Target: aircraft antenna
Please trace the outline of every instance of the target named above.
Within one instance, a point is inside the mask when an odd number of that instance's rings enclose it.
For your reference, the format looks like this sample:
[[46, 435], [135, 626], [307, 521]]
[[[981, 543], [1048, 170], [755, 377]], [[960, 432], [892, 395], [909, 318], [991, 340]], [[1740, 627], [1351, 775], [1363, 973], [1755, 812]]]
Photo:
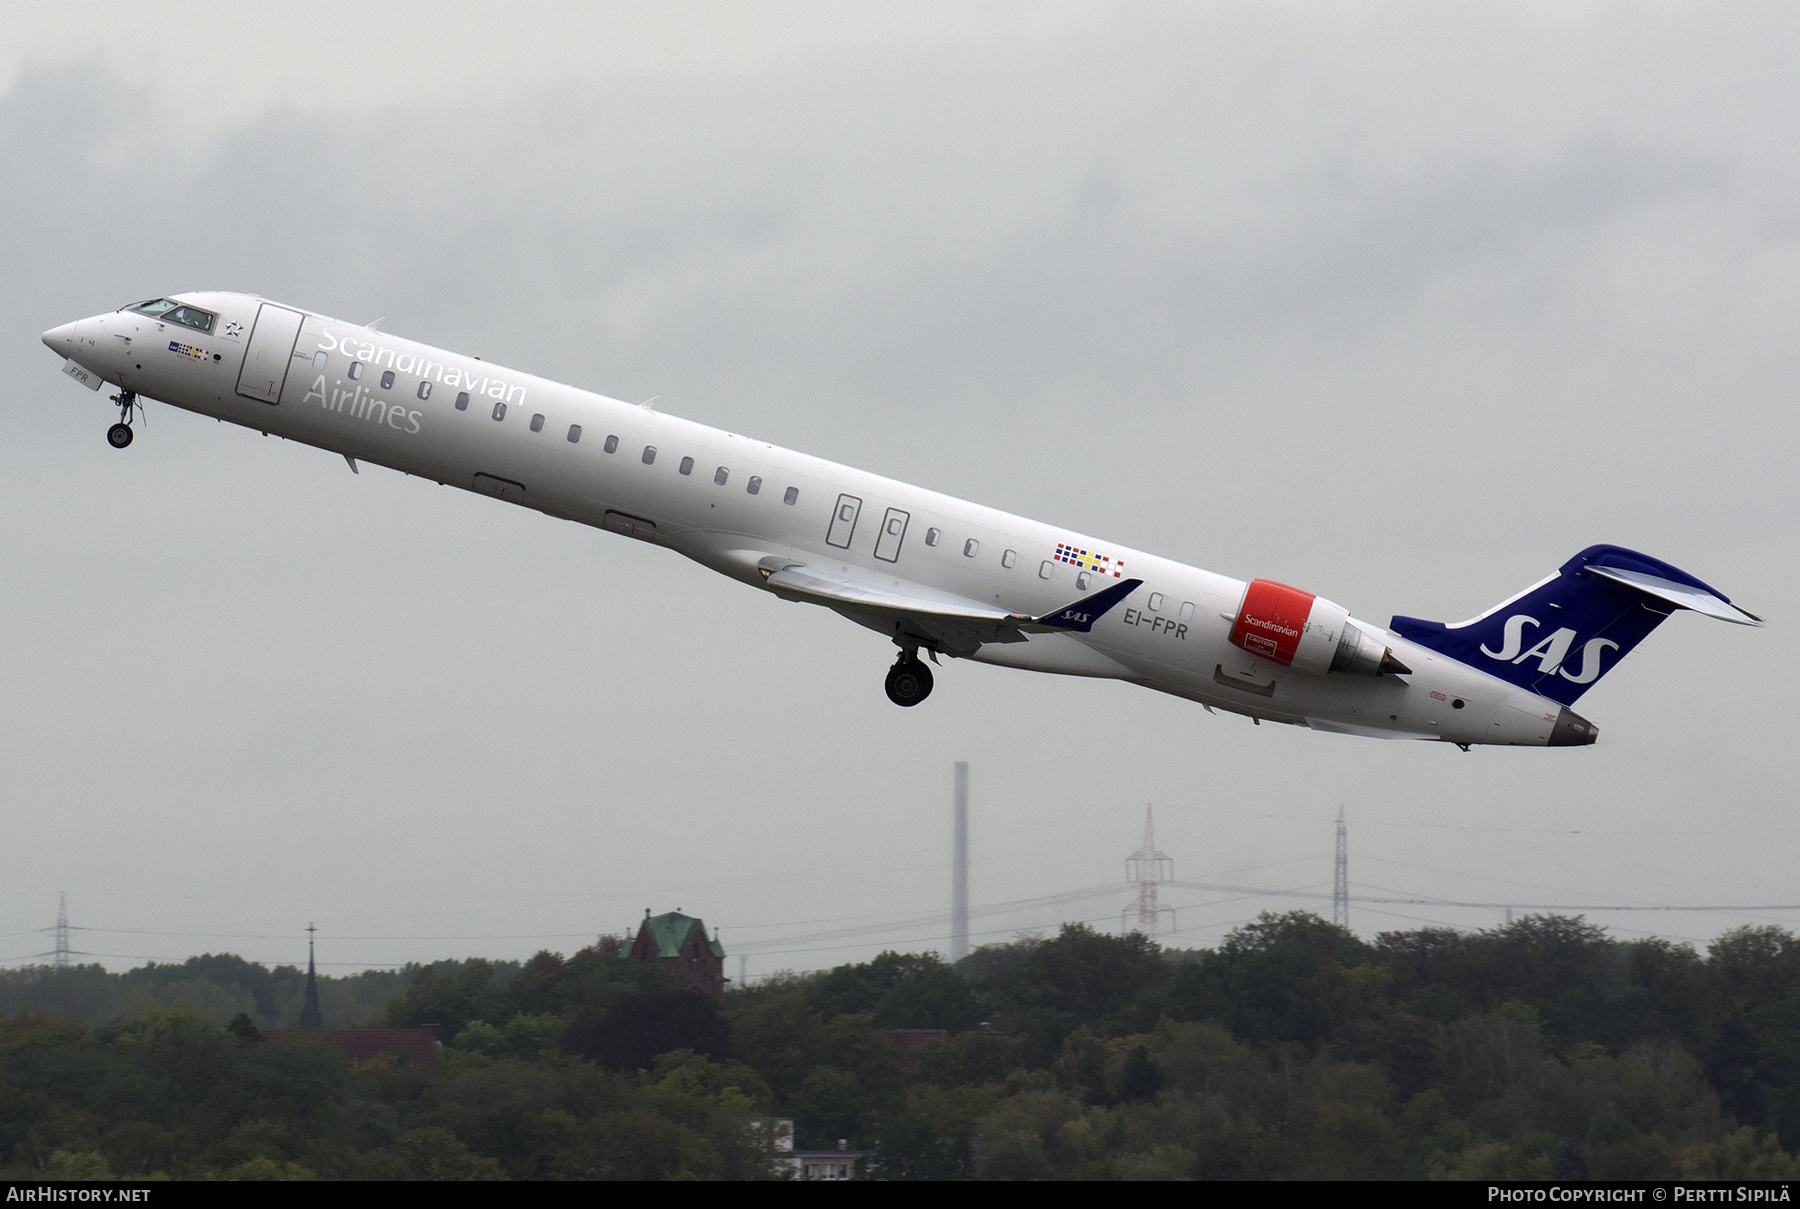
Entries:
[[55, 943], [53, 964], [58, 967], [67, 967], [70, 963], [71, 950], [69, 939], [69, 926], [66, 905], [66, 892], [59, 893], [59, 909], [55, 932]]
[[959, 961], [969, 954], [968, 794], [969, 766], [967, 761], [956, 761], [954, 765], [954, 796], [953, 841], [951, 962]]
[[1347, 831], [1343, 804], [1341, 802], [1336, 824], [1336, 843], [1332, 919], [1333, 924], [1347, 929], [1349, 925], [1349, 898], [1347, 868]]
[[[1143, 845], [1127, 858], [1126, 881], [1138, 883], [1138, 896], [1136, 905], [1137, 931], [1152, 937], [1160, 931], [1163, 916], [1168, 916], [1171, 932], [1175, 924], [1175, 909], [1158, 903], [1158, 883], [1174, 880], [1172, 858], [1156, 848], [1152, 808], [1147, 805]], [[1124, 915], [1131, 914], [1128, 907]]]

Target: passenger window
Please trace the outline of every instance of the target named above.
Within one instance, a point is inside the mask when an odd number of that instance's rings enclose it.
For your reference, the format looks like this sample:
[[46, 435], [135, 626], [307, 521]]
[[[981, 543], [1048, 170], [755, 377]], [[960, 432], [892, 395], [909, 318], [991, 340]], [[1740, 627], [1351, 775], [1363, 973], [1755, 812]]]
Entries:
[[455, 408], [460, 411], [466, 411], [469, 405], [470, 397], [469, 392], [459, 392], [455, 401]]
[[543, 429], [545, 422], [545, 416], [540, 413], [533, 415], [530, 425], [531, 432], [539, 432]]
[[568, 442], [572, 444], [578, 443], [582, 431], [580, 425], [571, 425], [568, 432]]
[[798, 488], [794, 486], [790, 486], [785, 490], [783, 501], [785, 505], [791, 506], [796, 504], [798, 496]]
[[615, 435], [609, 435], [605, 440], [603, 447], [604, 452], [608, 454], [612, 454], [616, 452], [619, 444], [619, 438]]
[[380, 388], [384, 390], [391, 389], [395, 380], [395, 372], [390, 370], [383, 373], [380, 380]]
[[495, 421], [503, 421], [508, 406], [503, 402], [497, 402], [493, 408], [492, 417]]
[[694, 464], [694, 459], [691, 457], [684, 457], [679, 464], [678, 470], [680, 474], [685, 476], [691, 474]]
[[358, 380], [362, 377], [364, 368], [363, 363], [358, 361], [352, 361], [349, 367], [348, 376], [353, 381]]
[[1040, 566], [1039, 575], [1041, 579], [1047, 580], [1051, 578], [1052, 570], [1052, 564], [1051, 560], [1044, 560]]
[[327, 361], [327, 353], [322, 350], [315, 353], [313, 361], [315, 370], [324, 371]]
[[416, 394], [418, 399], [423, 400], [429, 399], [432, 388], [432, 383], [428, 380], [422, 380], [419, 384]]
[[650, 465], [654, 463], [656, 456], [656, 450], [654, 446], [646, 446], [643, 451], [641, 458], [642, 463], [646, 465]]
[[1148, 607], [1151, 612], [1160, 611], [1163, 601], [1163, 595], [1160, 593], [1152, 593], [1149, 598]]
[[1003, 552], [1002, 560], [1001, 560], [1003, 568], [1010, 569], [1015, 565], [1017, 556], [1016, 551], [1008, 549]]
[[963, 552], [965, 556], [972, 558], [977, 555], [979, 548], [979, 542], [975, 539], [971, 538], [966, 541]]
[[1195, 606], [1193, 602], [1184, 602], [1181, 607], [1179, 613], [1179, 619], [1184, 622], [1192, 619], [1195, 610]]
[[747, 486], [747, 493], [753, 495], [759, 494], [762, 481], [760, 476], [751, 476], [748, 481]]
[[1087, 591], [1090, 583], [1090, 573], [1086, 571], [1078, 572], [1077, 583], [1077, 591]]
[[941, 531], [937, 528], [928, 528], [925, 539], [926, 546], [934, 547], [938, 544], [941, 536]]
[[716, 485], [722, 486], [727, 483], [729, 473], [728, 468], [721, 466], [717, 468], [714, 477], [714, 481]]

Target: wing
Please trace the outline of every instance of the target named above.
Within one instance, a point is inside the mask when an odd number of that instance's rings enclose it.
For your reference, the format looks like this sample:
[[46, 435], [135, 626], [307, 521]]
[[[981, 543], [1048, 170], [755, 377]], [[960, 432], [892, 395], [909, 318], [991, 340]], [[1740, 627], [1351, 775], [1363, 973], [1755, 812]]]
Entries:
[[1021, 642], [1032, 632], [1072, 631], [1087, 632], [1095, 621], [1143, 582], [1138, 579], [1126, 580], [1039, 618], [997, 609], [934, 588], [889, 576], [851, 573], [790, 561], [774, 567], [766, 562], [760, 569], [768, 588], [783, 598], [824, 605], [858, 622], [951, 655], [967, 657], [985, 644]]

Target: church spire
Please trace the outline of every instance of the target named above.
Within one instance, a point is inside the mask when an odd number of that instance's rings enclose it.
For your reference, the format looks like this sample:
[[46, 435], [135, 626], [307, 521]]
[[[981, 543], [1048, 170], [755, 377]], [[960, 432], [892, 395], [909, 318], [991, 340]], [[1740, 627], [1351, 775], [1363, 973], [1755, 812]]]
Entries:
[[307, 930], [309, 934], [309, 953], [308, 968], [300, 1024], [300, 1028], [313, 1029], [322, 1028], [323, 1021], [319, 1006], [314, 955], [314, 940], [313, 935], [317, 928], [310, 922]]

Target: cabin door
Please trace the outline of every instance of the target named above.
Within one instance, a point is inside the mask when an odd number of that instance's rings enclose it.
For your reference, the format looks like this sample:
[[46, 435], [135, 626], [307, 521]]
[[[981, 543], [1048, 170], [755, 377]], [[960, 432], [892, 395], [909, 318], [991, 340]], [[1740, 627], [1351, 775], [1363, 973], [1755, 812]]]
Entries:
[[261, 307], [252, 332], [237, 386], [237, 394], [273, 405], [278, 403], [304, 317], [301, 313], [265, 302]]

